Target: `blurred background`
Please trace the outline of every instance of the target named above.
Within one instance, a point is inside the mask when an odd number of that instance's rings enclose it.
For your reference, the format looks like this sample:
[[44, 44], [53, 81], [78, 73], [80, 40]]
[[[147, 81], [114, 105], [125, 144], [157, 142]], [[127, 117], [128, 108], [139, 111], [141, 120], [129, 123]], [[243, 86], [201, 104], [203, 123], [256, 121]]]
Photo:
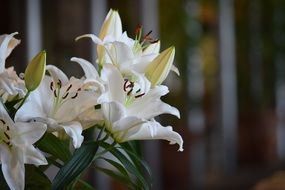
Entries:
[[[117, 9], [122, 19], [123, 29], [127, 31], [129, 36], [134, 37], [137, 25], [141, 23], [145, 34], [152, 30], [152, 37], [161, 39], [163, 50], [173, 44], [176, 48], [175, 65], [180, 69], [181, 77], [171, 73], [165, 83], [170, 87], [170, 93], [162, 99], [181, 110], [181, 120], [165, 114], [158, 119], [165, 125], [171, 125], [184, 137], [184, 152], [177, 152], [178, 146], [170, 146], [165, 141], [150, 141], [143, 144], [144, 156], [151, 166], [154, 176], [154, 190], [213, 189], [264, 189], [266, 183], [277, 183], [273, 178], [278, 178], [284, 181], [285, 157], [285, 1], [253, 0], [140, 0], [0, 0], [0, 34], [18, 31], [17, 38], [22, 40], [7, 61], [8, 66], [13, 65], [19, 73], [23, 72], [28, 61], [38, 52], [44, 48], [47, 52], [47, 63], [56, 65], [71, 75], [82, 76], [82, 70], [75, 64], [70, 62], [70, 58], [74, 56], [85, 58], [95, 64], [96, 54], [95, 46], [88, 40], [74, 41], [75, 37], [88, 33], [98, 34], [105, 16], [110, 8]], [[119, 184], [100, 174], [90, 172], [89, 178], [93, 185], [99, 189], [123, 189]], [[285, 189], [284, 183], [280, 189]]]

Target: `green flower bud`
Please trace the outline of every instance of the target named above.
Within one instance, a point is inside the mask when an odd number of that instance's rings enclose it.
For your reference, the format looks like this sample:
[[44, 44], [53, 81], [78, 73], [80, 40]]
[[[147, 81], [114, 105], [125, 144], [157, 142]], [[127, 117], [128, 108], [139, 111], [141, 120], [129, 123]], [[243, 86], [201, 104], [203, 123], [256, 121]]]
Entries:
[[151, 82], [152, 86], [160, 85], [166, 78], [172, 67], [173, 61], [174, 61], [175, 51], [175, 47], [171, 47], [165, 50], [161, 53], [147, 66], [145, 74], [149, 81]]
[[29, 92], [35, 90], [40, 84], [45, 74], [46, 62], [46, 52], [44, 51], [42, 51], [36, 55], [28, 65], [25, 71], [25, 83], [26, 87]]

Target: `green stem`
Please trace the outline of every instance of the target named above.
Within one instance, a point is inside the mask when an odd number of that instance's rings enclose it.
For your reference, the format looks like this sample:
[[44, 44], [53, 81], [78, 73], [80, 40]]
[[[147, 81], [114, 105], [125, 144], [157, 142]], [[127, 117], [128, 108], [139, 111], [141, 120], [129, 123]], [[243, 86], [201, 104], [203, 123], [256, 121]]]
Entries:
[[20, 109], [30, 94], [31, 91], [28, 91], [25, 96], [21, 102], [21, 103], [17, 109], [17, 110]]

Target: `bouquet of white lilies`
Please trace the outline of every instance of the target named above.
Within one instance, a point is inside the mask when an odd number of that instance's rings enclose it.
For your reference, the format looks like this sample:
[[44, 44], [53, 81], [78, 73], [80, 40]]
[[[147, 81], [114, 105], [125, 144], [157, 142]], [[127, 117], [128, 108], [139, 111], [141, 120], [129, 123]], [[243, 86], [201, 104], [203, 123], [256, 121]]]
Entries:
[[[170, 71], [179, 72], [173, 64], [175, 51], [174, 46], [160, 52], [160, 41], [151, 39], [149, 34], [143, 36], [141, 28], [137, 30], [135, 39], [129, 38], [126, 32], [122, 32], [122, 25], [118, 12], [110, 10], [102, 26], [99, 36], [88, 34], [80, 36], [75, 39], [90, 38], [97, 46], [97, 53], [98, 57], [96, 67], [88, 61], [81, 58], [72, 57], [70, 61], [78, 63], [82, 67], [84, 74], [83, 78], [67, 77], [65, 73], [55, 66], [46, 64], [46, 52], [43, 51], [36, 55], [28, 65], [23, 76], [19, 77], [12, 67], [6, 69], [5, 61], [11, 52], [21, 41], [13, 37], [18, 33], [0, 35], [0, 162], [2, 170], [0, 177], [0, 189], [11, 189], [20, 190], [25, 188], [64, 189], [71, 189], [81, 187], [86, 189], [93, 188], [82, 179], [82, 172], [91, 166], [96, 169], [120, 181], [131, 189], [151, 189], [150, 170], [143, 160], [138, 150], [136, 140], [164, 139], [173, 144], [178, 143], [179, 151], [183, 150], [183, 141], [180, 135], [172, 130], [171, 126], [163, 126], [153, 118], [159, 115], [166, 113], [180, 117], [179, 110], [161, 101], [160, 97], [168, 93], [168, 86], [161, 85]], [[52, 180], [44, 172], [52, 165], [59, 168], [58, 172]], [[110, 167], [103, 167], [94, 163], [98, 158], [109, 163]]]

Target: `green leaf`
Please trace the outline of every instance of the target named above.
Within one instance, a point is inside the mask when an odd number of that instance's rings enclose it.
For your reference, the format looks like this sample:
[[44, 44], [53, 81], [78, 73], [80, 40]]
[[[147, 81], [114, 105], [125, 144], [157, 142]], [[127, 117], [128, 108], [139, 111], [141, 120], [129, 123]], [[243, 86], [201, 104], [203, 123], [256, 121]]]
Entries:
[[36, 89], [40, 84], [43, 78], [45, 73], [46, 63], [46, 52], [44, 51], [42, 51], [36, 55], [28, 65], [25, 71], [25, 75], [24, 79], [25, 81], [25, 85], [28, 91], [30, 92]]
[[95, 142], [87, 142], [89, 143], [82, 144], [80, 148], [76, 150], [75, 151], [71, 158], [59, 171], [55, 177], [52, 184], [52, 189], [55, 190], [60, 189], [60, 190], [65, 188], [82, 173], [91, 163], [98, 149], [98, 144]]
[[112, 154], [122, 163], [129, 173], [133, 174], [138, 180], [138, 186], [139, 184], [141, 188], [146, 189], [150, 189], [149, 185], [145, 179], [141, 171], [135, 166], [131, 160], [129, 160], [127, 156], [126, 156], [120, 151], [115, 148], [111, 148], [110, 150], [110, 145], [109, 144], [104, 142], [100, 142], [99, 145], [106, 149], [108, 149], [109, 147], [109, 152]]
[[9, 190], [10, 189], [6, 182], [2, 172], [2, 170], [0, 170], [0, 189], [3, 190]]
[[51, 183], [47, 176], [43, 173], [40, 169], [33, 165], [25, 165], [26, 170], [25, 181], [25, 189], [34, 190], [39, 190], [37, 189], [45, 190], [49, 190], [51, 187]]
[[41, 150], [48, 153], [61, 160], [64, 162], [66, 162], [71, 156], [69, 149], [69, 145], [63, 141], [59, 139], [51, 133], [45, 133], [45, 134], [36, 144], [37, 147]]
[[135, 189], [137, 188], [132, 188], [132, 186], [130, 184], [130, 180], [125, 176], [118, 172], [114, 171], [113, 170], [100, 167], [94, 167], [98, 170], [115, 179], [123, 184], [128, 186], [131, 189]]

